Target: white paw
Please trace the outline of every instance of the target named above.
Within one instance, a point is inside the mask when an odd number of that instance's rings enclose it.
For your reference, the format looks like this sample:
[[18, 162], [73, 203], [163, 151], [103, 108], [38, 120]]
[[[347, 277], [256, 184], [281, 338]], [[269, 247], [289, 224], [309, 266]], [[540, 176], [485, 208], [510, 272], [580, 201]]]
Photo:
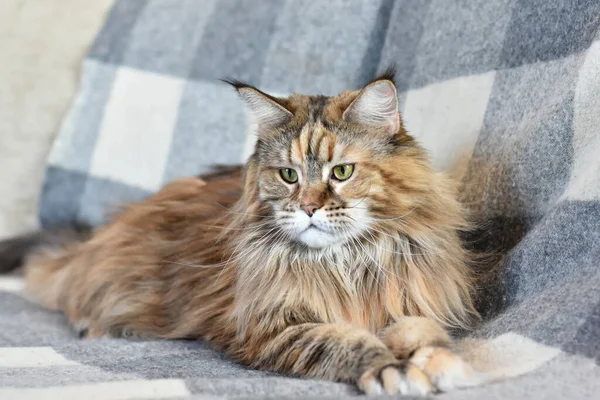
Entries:
[[410, 363], [416, 366], [425, 373], [435, 388], [441, 391], [446, 392], [461, 388], [476, 386], [482, 384], [484, 380], [482, 376], [475, 371], [459, 356], [447, 348], [427, 346], [417, 350], [411, 358]]
[[359, 387], [368, 395], [380, 395], [384, 394], [393, 395], [398, 394], [416, 396], [425, 396], [429, 394], [433, 391], [433, 387], [426, 375], [415, 366], [407, 363], [400, 362], [397, 364], [389, 365], [379, 369], [374, 369], [366, 372], [360, 380]]

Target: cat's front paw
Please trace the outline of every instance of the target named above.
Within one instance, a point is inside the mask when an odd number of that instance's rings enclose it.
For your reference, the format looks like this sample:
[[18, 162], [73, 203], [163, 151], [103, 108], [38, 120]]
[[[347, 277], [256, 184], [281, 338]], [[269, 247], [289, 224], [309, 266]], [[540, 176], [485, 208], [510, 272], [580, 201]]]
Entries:
[[390, 364], [380, 367], [375, 367], [368, 370], [361, 376], [358, 383], [358, 387], [368, 395], [381, 395], [385, 394], [392, 395], [398, 394], [416, 396], [425, 396], [431, 393], [435, 389], [428, 378], [417, 366], [405, 361], [399, 361], [396, 363]]
[[424, 346], [414, 352], [409, 362], [420, 369], [427, 376], [434, 387], [439, 391], [446, 392], [461, 388], [476, 386], [482, 384], [484, 380], [482, 375], [473, 370], [473, 368], [458, 355], [446, 347]]

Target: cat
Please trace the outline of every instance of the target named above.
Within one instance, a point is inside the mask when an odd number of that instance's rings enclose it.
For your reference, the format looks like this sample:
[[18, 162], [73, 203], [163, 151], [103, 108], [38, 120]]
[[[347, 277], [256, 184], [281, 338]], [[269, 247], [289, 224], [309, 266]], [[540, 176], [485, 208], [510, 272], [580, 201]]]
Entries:
[[248, 367], [298, 376], [351, 383], [367, 394], [394, 393], [419, 395], [477, 384], [477, 374], [453, 350], [449, 333], [456, 329], [467, 329], [479, 318], [472, 301], [473, 281], [469, 252], [462, 245], [458, 233], [469, 228], [451, 180], [431, 170], [426, 153], [406, 131], [400, 117], [393, 72], [384, 73], [357, 91], [347, 91], [332, 97], [293, 94], [285, 98], [273, 97], [245, 83], [229, 80], [257, 121], [257, 138], [255, 150], [243, 168], [233, 168], [206, 177], [178, 179], [147, 199], [124, 207], [108, 224], [77, 240], [56, 241], [35, 247], [31, 237], [0, 244], [1, 259], [23, 260], [27, 293], [47, 309], [64, 312], [72, 325], [86, 339], [108, 336], [173, 339], [201, 339]]

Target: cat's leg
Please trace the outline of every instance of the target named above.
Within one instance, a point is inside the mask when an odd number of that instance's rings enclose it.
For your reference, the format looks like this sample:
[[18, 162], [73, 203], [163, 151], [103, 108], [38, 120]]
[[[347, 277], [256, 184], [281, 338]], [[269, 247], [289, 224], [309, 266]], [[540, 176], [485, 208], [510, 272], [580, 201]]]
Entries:
[[301, 324], [288, 327], [279, 334], [264, 341], [256, 337], [250, 339], [242, 351], [242, 356], [252, 367], [300, 376], [355, 384], [367, 394], [397, 394], [426, 395], [433, 390], [426, 377], [418, 368], [404, 360], [398, 360], [382, 341], [369, 332], [346, 324]]
[[394, 355], [400, 359], [409, 360], [410, 364], [417, 366], [426, 375], [437, 390], [444, 391], [450, 391], [457, 388], [473, 386], [482, 383], [479, 375], [457, 354], [452, 349], [452, 342], [447, 332], [435, 322], [423, 317], [404, 317], [380, 332], [379, 336], [384, 344], [391, 350]]

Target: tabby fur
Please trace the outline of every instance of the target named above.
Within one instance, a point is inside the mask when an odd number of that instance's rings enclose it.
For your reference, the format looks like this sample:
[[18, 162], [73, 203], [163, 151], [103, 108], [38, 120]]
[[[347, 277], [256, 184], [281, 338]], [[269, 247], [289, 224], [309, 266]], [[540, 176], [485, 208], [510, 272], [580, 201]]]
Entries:
[[[431, 170], [426, 153], [405, 130], [399, 117], [396, 91], [391, 74], [384, 74], [358, 91], [349, 91], [333, 97], [292, 94], [286, 98], [274, 98], [245, 83], [231, 82], [248, 105], [257, 122], [257, 145], [246, 166], [205, 177], [178, 179], [144, 201], [127, 206], [106, 225], [96, 230], [89, 239], [39, 249], [28, 256], [25, 267], [27, 292], [47, 309], [64, 312], [72, 325], [88, 338], [115, 336], [172, 339], [202, 339], [246, 366], [298, 376], [352, 383], [369, 394], [388, 393], [423, 394], [472, 384], [475, 374], [452, 350], [448, 330], [468, 328], [478, 316], [472, 305], [472, 278], [469, 253], [462, 247], [458, 232], [468, 227], [452, 181]], [[341, 164], [354, 165], [353, 175], [343, 183], [332, 178], [331, 167]], [[296, 184], [285, 183], [280, 176], [280, 168], [293, 168], [300, 175]], [[306, 221], [306, 209], [322, 222], [299, 233], [298, 221]]]

